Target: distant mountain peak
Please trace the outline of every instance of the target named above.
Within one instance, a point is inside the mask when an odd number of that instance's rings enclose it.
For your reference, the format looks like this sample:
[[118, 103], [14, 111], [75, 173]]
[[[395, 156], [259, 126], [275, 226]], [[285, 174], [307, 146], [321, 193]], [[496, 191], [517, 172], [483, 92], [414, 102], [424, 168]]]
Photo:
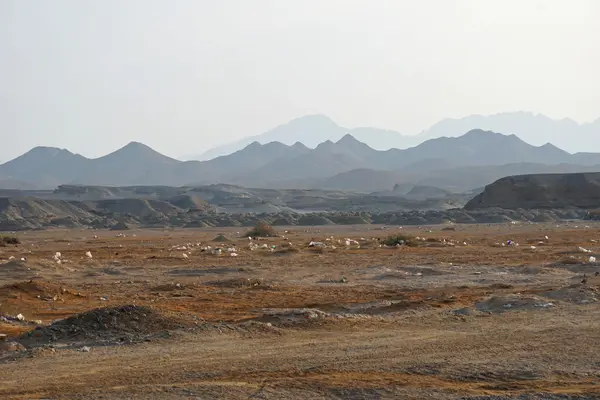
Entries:
[[352, 134], [348, 133], [347, 133], [340, 139], [335, 143], [340, 144], [351, 144], [358, 143], [362, 144], [362, 142], [361, 142], [355, 138]]
[[548, 151], [552, 151], [556, 153], [558, 153], [565, 154], [563, 153], [571, 154], [549, 142], [548, 142], [538, 148]]
[[[68, 150], [55, 147], [45, 146], [37, 146], [20, 156], [14, 160], [35, 160], [32, 162], [36, 162], [39, 160], [49, 160], [59, 158], [64, 159], [74, 157], [82, 158], [82, 156], [74, 154]], [[11, 163], [10, 161], [5, 164]]]
[[127, 144], [116, 151], [150, 151], [155, 152], [155, 150], [148, 146], [140, 142], [134, 141], [132, 141]]
[[294, 132], [298, 132], [316, 130], [323, 131], [344, 129], [336, 124], [331, 118], [323, 114], [310, 114], [293, 119], [286, 123], [282, 124], [267, 132], [272, 134], [284, 130], [290, 130]]
[[249, 144], [249, 145], [244, 148], [246, 149], [256, 149], [262, 147], [262, 144], [257, 141], [253, 141], [253, 142]]
[[539, 146], [549, 141], [558, 147], [572, 153], [582, 150], [582, 146], [587, 146], [590, 151], [600, 151], [600, 143], [596, 139], [600, 130], [600, 118], [593, 122], [585, 123], [579, 123], [569, 118], [555, 119], [542, 114], [525, 111], [516, 111], [485, 115], [470, 115], [463, 118], [448, 118], [440, 121], [429, 128], [421, 136], [424, 140], [439, 137], [457, 137], [475, 128], [505, 133], [513, 133], [523, 141], [532, 145]]
[[316, 148], [317, 149], [331, 148], [331, 147], [335, 145], [335, 143], [330, 140], [327, 140], [319, 144]]
[[51, 156], [56, 155], [60, 153], [64, 153], [73, 154], [68, 150], [55, 147], [45, 146], [37, 146], [33, 148], [28, 152], [25, 154], [30, 154]]
[[338, 146], [349, 150], [357, 154], [366, 154], [363, 152], [370, 152], [374, 150], [366, 144], [360, 141], [350, 134], [347, 134], [341, 138], [336, 144]]
[[50, 151], [55, 150], [53, 151], [58, 151], [63, 150], [57, 147], [47, 146], [36, 146], [29, 151], [31, 152]]
[[508, 136], [501, 133], [498, 133], [493, 131], [480, 129], [473, 129], [466, 132], [463, 136], [462, 134], [463, 137], [478, 136], [484, 135], [491, 136]]
[[130, 141], [125, 147], [130, 147], [137, 148], [135, 147], [144, 148], [149, 148], [149, 146], [148, 146], [143, 143], [136, 141]]
[[477, 129], [472, 129], [463, 135], [458, 137], [459, 139], [466, 140], [492, 140], [499, 141], [497, 140], [507, 141], [505, 140], [523, 142], [519, 137], [514, 134], [509, 134], [501, 133], [489, 130]]
[[336, 124], [335, 123], [331, 118], [324, 114], [317, 113], [315, 114], [309, 114], [299, 117], [293, 119], [286, 124], [292, 124], [300, 122], [323, 122], [327, 123]]
[[167, 156], [163, 155], [147, 145], [133, 140], [126, 145], [107, 155], [94, 160], [119, 159], [128, 160], [132, 162], [146, 162], [152, 159], [153, 160], [163, 162], [174, 162], [178, 163], [179, 161]]
[[308, 149], [307, 145], [306, 147], [302, 142], [297, 141], [291, 146], [292, 148], [303, 149]]

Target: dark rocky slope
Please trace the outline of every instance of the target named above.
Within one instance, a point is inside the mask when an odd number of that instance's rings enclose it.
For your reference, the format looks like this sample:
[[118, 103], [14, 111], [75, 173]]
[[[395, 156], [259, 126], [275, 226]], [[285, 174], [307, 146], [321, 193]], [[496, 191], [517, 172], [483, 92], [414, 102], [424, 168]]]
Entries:
[[489, 208], [518, 209], [563, 209], [567, 208], [592, 209], [600, 209], [600, 172], [595, 173], [545, 174], [513, 176], [502, 178], [487, 186], [483, 192], [476, 196], [465, 205], [465, 209], [470, 210]]

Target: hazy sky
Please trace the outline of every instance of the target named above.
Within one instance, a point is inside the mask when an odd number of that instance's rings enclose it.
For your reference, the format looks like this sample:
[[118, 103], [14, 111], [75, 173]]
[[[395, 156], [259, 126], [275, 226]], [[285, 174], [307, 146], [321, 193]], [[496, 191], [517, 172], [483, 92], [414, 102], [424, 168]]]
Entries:
[[324, 113], [345, 127], [373, 126], [417, 134], [442, 118], [523, 110], [589, 123], [600, 116], [600, 0], [296, 0], [101, 0], [0, 0], [0, 160], [6, 161], [37, 145], [64, 147], [89, 157], [103, 155], [135, 139], [169, 155], [200, 153], [212, 146], [259, 133], [307, 113]]

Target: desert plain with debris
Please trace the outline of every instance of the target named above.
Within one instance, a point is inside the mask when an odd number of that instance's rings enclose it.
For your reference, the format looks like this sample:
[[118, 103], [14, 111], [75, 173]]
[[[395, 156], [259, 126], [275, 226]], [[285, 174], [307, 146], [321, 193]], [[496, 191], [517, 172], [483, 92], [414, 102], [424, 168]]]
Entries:
[[9, 399], [435, 399], [600, 399], [600, 266], [595, 259], [600, 256], [600, 222], [580, 222], [518, 223], [397, 227], [376, 225], [276, 228], [278, 237], [248, 239], [244, 228], [160, 229], [133, 229], [123, 232], [84, 229], [16, 232], [19, 244], [7, 243], [0, 247], [0, 335], [0, 398]]

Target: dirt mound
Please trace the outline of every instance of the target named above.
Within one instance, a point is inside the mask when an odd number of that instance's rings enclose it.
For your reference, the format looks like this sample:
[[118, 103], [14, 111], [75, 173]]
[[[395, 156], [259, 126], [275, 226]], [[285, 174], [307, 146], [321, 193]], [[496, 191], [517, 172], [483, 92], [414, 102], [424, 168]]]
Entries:
[[541, 294], [543, 296], [551, 300], [569, 302], [569, 303], [584, 304], [597, 302], [600, 298], [600, 292], [599, 288], [577, 284], [571, 286], [565, 287], [555, 290], [548, 291]]
[[19, 296], [20, 297], [24, 295], [28, 297], [38, 297], [42, 298], [47, 297], [51, 297], [69, 292], [67, 289], [55, 284], [48, 282], [32, 280], [6, 285], [0, 287], [0, 298]]
[[229, 239], [225, 236], [221, 234], [217, 236], [213, 239], [213, 242], [230, 242], [230, 239]]
[[132, 305], [127, 305], [116, 307], [100, 308], [72, 316], [66, 319], [58, 321], [46, 327], [40, 327], [24, 334], [20, 337], [19, 342], [27, 346], [33, 346], [51, 343], [80, 344], [121, 344], [138, 342], [155, 335], [171, 330], [180, 329], [192, 326], [191, 321], [185, 321], [182, 317], [168, 316], [148, 307]]

